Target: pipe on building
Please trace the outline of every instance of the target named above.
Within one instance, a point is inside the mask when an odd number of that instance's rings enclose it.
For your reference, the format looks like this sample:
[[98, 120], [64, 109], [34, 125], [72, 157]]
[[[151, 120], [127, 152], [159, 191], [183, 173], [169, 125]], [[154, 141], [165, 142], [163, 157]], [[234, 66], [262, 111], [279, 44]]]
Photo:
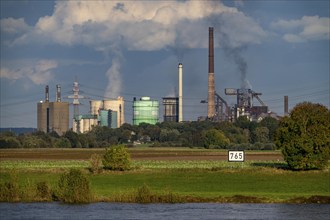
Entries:
[[49, 87], [50, 86], [46, 85], [45, 90], [45, 102], [49, 102]]

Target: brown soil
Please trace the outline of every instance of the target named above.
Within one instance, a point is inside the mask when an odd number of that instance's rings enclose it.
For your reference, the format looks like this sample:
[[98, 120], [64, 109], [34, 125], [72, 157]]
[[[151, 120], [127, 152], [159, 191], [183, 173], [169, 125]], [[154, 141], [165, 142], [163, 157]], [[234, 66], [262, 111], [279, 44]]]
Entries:
[[[98, 154], [103, 154], [105, 149], [0, 149], [0, 160], [18, 160], [16, 159], [28, 160], [86, 160], [90, 159], [91, 155], [95, 153]], [[212, 151], [202, 150], [198, 151], [194, 150], [191, 151], [187, 150], [181, 150], [143, 149], [129, 149], [133, 160], [139, 160], [221, 160], [225, 161], [228, 160], [227, 151]], [[283, 161], [283, 158], [280, 152], [261, 152], [247, 151], [245, 155], [247, 161]]]

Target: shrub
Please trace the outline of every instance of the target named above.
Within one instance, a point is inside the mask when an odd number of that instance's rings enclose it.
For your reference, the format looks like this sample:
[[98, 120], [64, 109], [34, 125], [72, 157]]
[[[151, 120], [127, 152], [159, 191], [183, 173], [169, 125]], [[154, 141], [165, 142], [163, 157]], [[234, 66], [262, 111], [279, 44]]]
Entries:
[[131, 167], [131, 160], [130, 155], [127, 150], [123, 145], [117, 145], [119, 146], [114, 146], [110, 148], [107, 148], [105, 154], [104, 154], [102, 162], [105, 169], [122, 171], [129, 170]]
[[43, 181], [42, 182], [38, 182], [36, 185], [36, 196], [43, 200], [51, 200], [51, 190], [47, 182]]
[[16, 137], [9, 136], [11, 137], [4, 137], [6, 136], [2, 137], [0, 135], [0, 148], [19, 148], [21, 147], [21, 143], [17, 139]]
[[152, 194], [150, 188], [147, 184], [144, 184], [144, 185], [139, 188], [138, 188], [136, 196], [136, 202], [139, 203], [151, 203], [152, 201]]
[[71, 169], [68, 173], [65, 173], [61, 175], [59, 180], [58, 183], [58, 189], [57, 196], [60, 201], [67, 203], [87, 203], [91, 201], [91, 193], [89, 181], [87, 177], [79, 170], [75, 169]]
[[90, 160], [90, 171], [93, 173], [99, 173], [102, 169], [102, 157], [98, 154], [92, 154]]
[[9, 181], [5, 182], [0, 184], [0, 201], [9, 202], [14, 202], [19, 201], [20, 197], [20, 188], [18, 182], [18, 176], [15, 170], [10, 173]]

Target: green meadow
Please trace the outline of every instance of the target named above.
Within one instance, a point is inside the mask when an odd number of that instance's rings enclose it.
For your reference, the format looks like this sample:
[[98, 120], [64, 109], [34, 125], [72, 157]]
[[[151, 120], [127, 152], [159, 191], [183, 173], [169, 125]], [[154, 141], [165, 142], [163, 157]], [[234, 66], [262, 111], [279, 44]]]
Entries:
[[56, 188], [59, 177], [62, 173], [72, 168], [82, 170], [88, 178], [94, 197], [93, 202], [103, 201], [114, 202], [134, 202], [133, 198], [139, 188], [146, 185], [153, 195], [165, 195], [170, 194], [176, 197], [178, 202], [284, 202], [316, 202], [329, 203], [330, 193], [330, 181], [329, 170], [295, 171], [287, 170], [285, 162], [271, 161], [249, 161], [242, 163], [232, 163], [225, 161], [204, 160], [200, 161], [185, 161], [181, 160], [171, 161], [141, 160], [133, 161], [132, 170], [123, 172], [105, 171], [98, 174], [91, 174], [88, 168], [90, 162], [83, 160], [20, 160], [2, 160], [0, 164], [0, 184], [8, 181], [12, 172], [16, 173], [18, 177], [18, 183], [22, 187], [43, 181], [47, 182], [52, 188]]

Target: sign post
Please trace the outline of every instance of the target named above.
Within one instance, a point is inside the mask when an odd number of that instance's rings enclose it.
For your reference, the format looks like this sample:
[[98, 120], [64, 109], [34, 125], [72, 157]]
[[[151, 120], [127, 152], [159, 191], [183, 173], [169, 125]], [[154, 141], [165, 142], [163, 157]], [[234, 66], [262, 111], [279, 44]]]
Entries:
[[245, 158], [245, 152], [242, 150], [229, 150], [228, 153], [228, 161], [231, 162], [244, 162]]

